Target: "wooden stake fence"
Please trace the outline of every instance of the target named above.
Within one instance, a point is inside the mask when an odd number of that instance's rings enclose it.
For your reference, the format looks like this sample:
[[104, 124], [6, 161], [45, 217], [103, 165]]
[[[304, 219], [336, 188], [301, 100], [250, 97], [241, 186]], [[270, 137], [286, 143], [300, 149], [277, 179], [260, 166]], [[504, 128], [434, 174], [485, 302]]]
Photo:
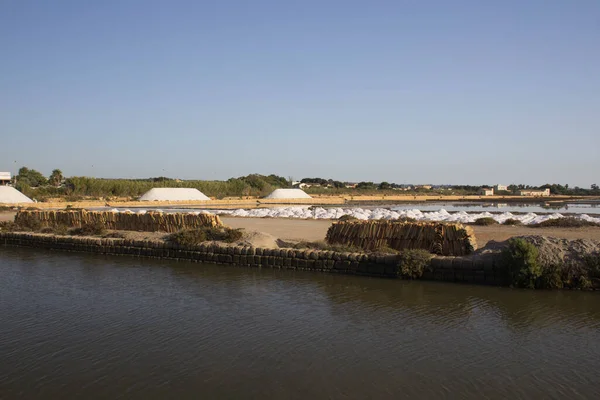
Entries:
[[192, 229], [204, 227], [218, 227], [223, 226], [219, 216], [211, 214], [202, 214], [147, 212], [143, 214], [128, 212], [88, 211], [84, 210], [62, 211], [38, 211], [20, 210], [15, 217], [15, 223], [22, 225], [29, 225], [30, 220], [38, 220], [42, 227], [54, 227], [62, 225], [69, 227], [80, 227], [86, 224], [102, 224], [106, 229], [157, 232], [175, 232], [182, 229]]
[[327, 233], [326, 239], [328, 243], [357, 247], [367, 250], [373, 250], [379, 248], [386, 247], [398, 250], [409, 249], [425, 249], [435, 254], [456, 256], [469, 254], [477, 248], [475, 237], [472, 228], [458, 223], [414, 222], [386, 221], [340, 221], [332, 224]]

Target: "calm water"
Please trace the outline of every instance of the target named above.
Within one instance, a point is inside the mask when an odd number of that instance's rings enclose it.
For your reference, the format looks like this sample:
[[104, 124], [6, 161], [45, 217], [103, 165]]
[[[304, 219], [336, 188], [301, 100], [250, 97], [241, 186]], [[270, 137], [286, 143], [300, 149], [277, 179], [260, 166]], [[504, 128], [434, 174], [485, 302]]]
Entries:
[[349, 277], [303, 272], [253, 269], [63, 253], [0, 247], [0, 398], [162, 399], [166, 398], [275, 399], [424, 399], [447, 398], [474, 399], [551, 399], [600, 398], [600, 297], [599, 293], [518, 291], [509, 289]]

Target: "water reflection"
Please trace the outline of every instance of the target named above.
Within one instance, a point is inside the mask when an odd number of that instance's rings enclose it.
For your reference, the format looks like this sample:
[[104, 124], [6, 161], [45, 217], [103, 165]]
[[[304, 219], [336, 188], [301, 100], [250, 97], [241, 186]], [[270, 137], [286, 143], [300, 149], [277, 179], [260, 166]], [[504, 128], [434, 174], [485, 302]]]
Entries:
[[0, 248], [0, 366], [0, 392], [8, 398], [112, 398], [125, 395], [129, 398], [239, 398], [438, 398], [443, 397], [478, 398], [593, 398], [599, 395], [596, 370], [600, 367], [600, 305], [596, 293], [568, 292], [539, 292], [475, 286], [376, 279], [281, 270], [263, 270], [155, 260]]

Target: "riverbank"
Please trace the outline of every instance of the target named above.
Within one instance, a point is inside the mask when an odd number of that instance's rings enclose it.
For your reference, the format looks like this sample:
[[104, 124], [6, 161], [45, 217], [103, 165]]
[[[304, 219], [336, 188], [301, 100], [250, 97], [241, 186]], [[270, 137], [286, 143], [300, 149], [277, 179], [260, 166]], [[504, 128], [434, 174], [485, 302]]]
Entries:
[[[99, 254], [122, 255], [191, 261], [195, 262], [250, 267], [261, 267], [326, 272], [375, 277], [396, 278], [404, 275], [402, 254], [354, 253], [307, 249], [275, 248], [265, 248], [250, 246], [235, 246], [212, 242], [193, 246], [184, 246], [160, 239], [142, 240], [115, 238], [83, 237], [22, 232], [0, 232], [0, 245], [30, 247], [64, 251], [85, 252]], [[406, 266], [412, 270], [405, 273], [411, 275], [414, 269], [418, 269], [419, 279], [505, 286], [509, 284], [509, 278], [499, 259], [490, 253], [464, 257], [456, 257], [428, 256], [426, 262]]]

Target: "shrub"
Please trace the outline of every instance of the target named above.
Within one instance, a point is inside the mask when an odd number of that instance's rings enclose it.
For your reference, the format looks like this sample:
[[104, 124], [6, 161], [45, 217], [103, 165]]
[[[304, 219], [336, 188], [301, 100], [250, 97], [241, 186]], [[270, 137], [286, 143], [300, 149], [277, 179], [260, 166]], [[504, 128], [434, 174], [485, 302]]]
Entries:
[[572, 228], [587, 227], [600, 226], [600, 224], [590, 221], [585, 220], [580, 218], [568, 217], [563, 218], [549, 219], [536, 224], [528, 225], [531, 227], [561, 227]]
[[306, 249], [323, 250], [341, 252], [364, 252], [363, 250], [358, 248], [349, 246], [334, 244], [329, 244], [324, 241], [315, 241], [311, 242], [305, 241], [300, 241], [293, 246], [293, 248], [298, 249]]
[[542, 268], [541, 276], [537, 280], [535, 286], [536, 288], [545, 289], [559, 289], [564, 287], [562, 272], [563, 272], [563, 266], [559, 264], [553, 264], [553, 265]]
[[398, 254], [401, 252], [388, 246], [381, 246], [379, 247], [375, 248], [369, 252], [372, 252], [370, 253], [385, 254]]
[[600, 254], [596, 253], [597, 254], [591, 254], [584, 257], [583, 261], [586, 268], [591, 279], [600, 279]]
[[0, 232], [13, 232], [18, 230], [18, 228], [16, 224], [12, 221], [1, 221], [0, 224]]
[[358, 220], [357, 218], [351, 215], [344, 215], [340, 217], [339, 216], [338, 221], [354, 221]]
[[199, 244], [206, 241], [222, 241], [232, 243], [240, 240], [243, 236], [242, 229], [234, 229], [223, 227], [218, 228], [216, 227], [204, 227], [206, 228], [192, 229], [187, 229], [176, 232], [168, 236], [165, 240], [185, 246], [191, 246]]
[[402, 278], [409, 279], [417, 279], [421, 277], [425, 269], [429, 266], [432, 256], [432, 254], [425, 250], [421, 249], [408, 249], [401, 252], [398, 267], [398, 273]]
[[520, 220], [511, 218], [509, 218], [502, 224], [505, 225], [509, 225], [514, 226], [519, 225], [523, 225], [523, 224]]
[[494, 219], [491, 217], [481, 217], [483, 218], [479, 218], [472, 223], [474, 225], [482, 226], [486, 226], [498, 224], [498, 222]]
[[67, 226], [63, 225], [58, 225], [54, 227], [45, 227], [40, 230], [41, 233], [53, 234], [58, 235], [67, 235], [69, 230]]
[[17, 230], [24, 231], [31, 231], [35, 232], [41, 230], [42, 226], [41, 222], [37, 216], [33, 215], [29, 215], [24, 218], [19, 218], [18, 222], [15, 226]]
[[532, 244], [521, 238], [511, 238], [508, 242], [508, 247], [502, 252], [503, 263], [509, 277], [511, 284], [517, 287], [535, 288], [537, 279], [542, 276], [542, 268], [538, 260], [538, 249]]
[[178, 244], [184, 246], [190, 246], [197, 245], [203, 242], [207, 241], [206, 234], [203, 229], [188, 229], [184, 230], [181, 230], [177, 232], [173, 233], [167, 237], [167, 241]]
[[84, 224], [80, 227], [70, 229], [68, 232], [70, 235], [83, 236], [99, 236], [105, 234], [105, 226], [101, 223], [87, 223], [89, 224]]

